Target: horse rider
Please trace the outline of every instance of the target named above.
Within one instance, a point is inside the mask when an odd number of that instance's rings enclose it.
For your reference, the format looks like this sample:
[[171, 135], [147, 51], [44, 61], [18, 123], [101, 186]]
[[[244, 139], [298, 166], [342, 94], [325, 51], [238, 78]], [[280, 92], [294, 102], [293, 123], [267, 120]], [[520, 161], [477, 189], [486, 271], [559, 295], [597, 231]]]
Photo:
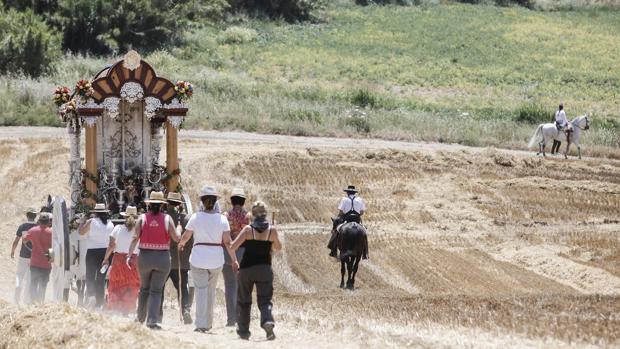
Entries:
[[[361, 224], [363, 215], [366, 209], [363, 199], [357, 195], [358, 191], [355, 186], [350, 185], [343, 191], [348, 195], [342, 198], [338, 206], [339, 213], [338, 214], [338, 219], [343, 223], [355, 222]], [[327, 247], [331, 250], [329, 256], [333, 257], [337, 257], [337, 242], [338, 228], [331, 237]]]
[[[571, 126], [566, 116], [563, 104], [560, 104], [558, 109], [555, 114], [555, 124], [558, 132], [564, 131], [566, 133], [567, 141], [570, 144], [570, 132], [572, 131]], [[558, 152], [561, 144], [561, 142], [554, 139], [554, 143], [552, 147], [552, 154], [554, 153], [554, 149]]]

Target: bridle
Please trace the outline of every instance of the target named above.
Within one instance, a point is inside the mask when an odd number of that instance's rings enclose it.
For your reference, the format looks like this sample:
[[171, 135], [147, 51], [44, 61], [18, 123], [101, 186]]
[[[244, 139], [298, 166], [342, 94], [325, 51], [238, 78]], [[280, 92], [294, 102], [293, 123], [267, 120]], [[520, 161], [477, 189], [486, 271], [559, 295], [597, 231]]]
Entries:
[[[584, 116], [586, 123], [585, 127], [581, 127], [580, 124], [581, 124], [581, 120], [580, 120], [574, 124], [573, 123], [573, 127], [579, 128], [581, 130], [585, 130], [589, 129], [589, 120], [587, 115], [585, 116]], [[572, 125], [572, 122], [571, 123]]]

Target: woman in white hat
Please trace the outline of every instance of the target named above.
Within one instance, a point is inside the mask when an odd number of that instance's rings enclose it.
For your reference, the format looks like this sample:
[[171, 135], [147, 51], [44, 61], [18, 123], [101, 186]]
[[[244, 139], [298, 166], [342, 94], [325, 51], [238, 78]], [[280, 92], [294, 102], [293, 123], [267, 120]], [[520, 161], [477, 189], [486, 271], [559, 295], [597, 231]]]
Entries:
[[86, 295], [89, 303], [92, 307], [92, 299], [94, 296], [95, 302], [95, 307], [99, 308], [104, 305], [105, 285], [105, 281], [106, 273], [100, 273], [100, 267], [105, 257], [107, 248], [109, 243], [109, 237], [114, 227], [113, 223], [109, 219], [109, 212], [103, 203], [99, 203], [89, 212], [94, 213], [95, 217], [89, 219], [79, 227], [79, 235], [87, 235], [86, 272]]
[[[239, 188], [232, 189], [230, 200], [232, 207], [225, 214], [228, 220], [230, 228], [231, 240], [235, 239], [244, 227], [250, 223], [250, 215], [248, 211], [243, 208], [246, 200], [246, 195], [243, 189]], [[224, 279], [227, 320], [226, 326], [235, 326], [237, 314], [236, 310], [237, 296], [237, 275], [233, 270], [231, 257], [225, 252], [225, 263], [222, 270]], [[240, 260], [243, 254], [243, 246], [236, 253], [237, 259]]]
[[127, 264], [127, 256], [134, 233], [138, 214], [136, 206], [128, 206], [124, 212], [121, 212], [121, 216], [125, 217], [125, 223], [115, 226], [109, 237], [109, 244], [102, 265], [103, 270], [108, 267], [110, 255], [114, 253], [109, 277], [108, 292], [107, 309], [125, 314], [133, 313], [136, 309], [136, 304], [140, 287], [140, 280], [137, 268], [137, 260], [136, 255], [132, 256]]
[[226, 246], [227, 252], [233, 261], [236, 261], [236, 257], [230, 247], [231, 240], [229, 223], [225, 216], [215, 211], [217, 200], [219, 196], [214, 187], [206, 186], [201, 189], [200, 198], [204, 209], [192, 215], [186, 226], [186, 230], [179, 244], [179, 249], [183, 250], [189, 239], [193, 236], [194, 240], [193, 247], [190, 257], [190, 262], [192, 277], [196, 291], [196, 308], [195, 331], [203, 333], [211, 329], [213, 322], [213, 310], [215, 299], [215, 293], [218, 276], [221, 272], [224, 261], [223, 245]]
[[142, 215], [136, 223], [134, 236], [126, 259], [130, 262], [135, 246], [139, 243], [140, 253], [138, 259], [138, 267], [141, 282], [137, 313], [137, 321], [142, 324], [145, 320], [149, 329], [162, 329], [157, 323], [161, 323], [160, 307], [163, 288], [169, 274], [171, 266], [170, 255], [170, 240], [178, 241], [173, 221], [171, 217], [163, 212], [162, 208], [167, 202], [163, 193], [152, 191], [149, 199], [144, 201], [148, 206], [148, 212]]

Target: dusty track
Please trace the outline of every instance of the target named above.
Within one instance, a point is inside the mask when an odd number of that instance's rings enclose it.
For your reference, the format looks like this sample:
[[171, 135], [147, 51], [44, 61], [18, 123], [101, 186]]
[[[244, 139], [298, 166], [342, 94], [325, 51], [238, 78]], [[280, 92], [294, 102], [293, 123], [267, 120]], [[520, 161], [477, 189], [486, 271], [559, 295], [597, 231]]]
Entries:
[[[373, 140], [313, 138], [193, 131], [183, 131], [180, 146], [184, 186], [194, 198], [200, 185], [210, 182], [226, 193], [233, 186], [244, 186], [252, 199], [261, 198], [280, 211], [277, 218], [285, 240], [285, 252], [275, 257], [276, 282], [275, 311], [278, 322], [276, 346], [355, 347], [368, 345], [403, 347], [611, 347], [620, 345], [620, 223], [620, 161], [597, 159], [571, 160], [537, 158], [531, 153], [437, 144], [419, 144]], [[0, 128], [0, 186], [5, 189], [0, 204], [0, 238], [7, 252], [0, 257], [0, 296], [8, 302], [12, 297], [14, 263], [8, 258], [8, 247], [23, 210], [42, 201], [47, 193], [67, 195], [68, 144], [63, 129]], [[371, 259], [361, 264], [356, 292], [338, 290], [339, 266], [326, 257], [327, 222], [339, 197], [341, 187], [351, 182], [361, 187], [370, 209], [366, 221], [371, 233]], [[139, 339], [169, 343], [181, 340], [192, 345], [269, 346], [265, 343], [243, 344], [223, 324], [223, 295], [219, 294], [214, 335], [194, 335], [191, 326], [177, 325], [174, 308], [166, 311], [165, 332], [152, 334], [128, 325], [130, 320], [103, 316], [102, 325], [119, 347]], [[83, 313], [51, 305], [44, 311], [31, 309], [21, 314], [8, 307], [0, 331], [5, 339], [0, 346], [19, 347], [38, 339], [18, 334], [16, 327], [27, 328], [54, 343], [51, 330], [27, 325], [61, 310], [74, 326], [80, 326]], [[93, 342], [84, 331], [68, 336], [64, 345], [84, 348]], [[255, 327], [256, 341], [262, 338], [261, 330]], [[58, 333], [72, 332], [69, 326]]]

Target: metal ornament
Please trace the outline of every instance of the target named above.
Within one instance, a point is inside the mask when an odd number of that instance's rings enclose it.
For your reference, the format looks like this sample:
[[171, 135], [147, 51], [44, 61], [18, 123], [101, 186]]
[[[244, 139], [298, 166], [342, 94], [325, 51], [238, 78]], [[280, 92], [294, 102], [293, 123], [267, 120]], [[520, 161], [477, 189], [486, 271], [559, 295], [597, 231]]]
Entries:
[[155, 115], [157, 111], [162, 105], [161, 101], [157, 98], [149, 96], [145, 98], [145, 115], [149, 121], [150, 120], [155, 116]]
[[78, 108], [94, 109], [102, 107], [101, 106], [101, 105], [95, 102], [93, 98], [88, 98], [85, 103], [83, 100], [84, 99], [79, 98], [77, 104]]
[[182, 123], [184, 119], [184, 117], [182, 116], [168, 116], [167, 120], [175, 129], [179, 129], [179, 128]]
[[101, 105], [104, 107], [107, 115], [108, 116], [115, 120], [118, 119], [119, 115], [119, 109], [120, 99], [117, 97], [108, 97], [103, 101]]
[[129, 103], [133, 103], [138, 100], [142, 99], [144, 96], [144, 91], [142, 87], [139, 83], [133, 82], [127, 82], [122, 86], [120, 91], [120, 95], [122, 99], [129, 102]]
[[132, 50], [131, 50], [126, 53], [126, 54], [123, 59], [123, 66], [127, 69], [132, 71], [136, 69], [140, 66], [141, 62], [141, 57], [136, 51]]
[[173, 98], [169, 103], [164, 105], [164, 108], [169, 109], [174, 109], [187, 108], [187, 107], [184, 103], [179, 101], [178, 98]]
[[84, 118], [86, 126], [90, 128], [96, 125], [97, 119], [99, 117], [95, 116], [88, 116], [84, 117]]

